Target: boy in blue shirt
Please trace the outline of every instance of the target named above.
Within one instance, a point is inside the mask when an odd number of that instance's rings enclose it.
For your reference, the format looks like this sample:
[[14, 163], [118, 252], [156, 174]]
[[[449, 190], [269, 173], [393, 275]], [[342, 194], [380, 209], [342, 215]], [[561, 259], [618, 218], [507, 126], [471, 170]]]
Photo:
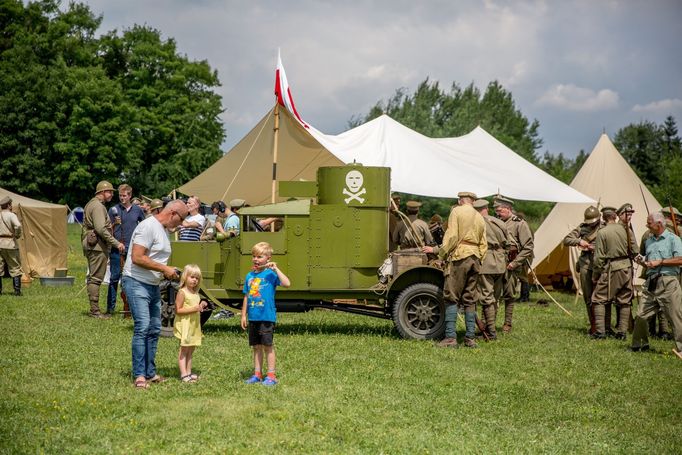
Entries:
[[[266, 242], [259, 242], [252, 249], [254, 269], [246, 275], [243, 291], [245, 295], [243, 302], [241, 317], [241, 329], [248, 329], [249, 343], [253, 350], [254, 366], [254, 375], [245, 382], [251, 384], [262, 382], [265, 386], [273, 386], [277, 384], [275, 369], [276, 358], [273, 343], [274, 328], [276, 320], [275, 295], [276, 286], [290, 287], [290, 280], [277, 266], [275, 262], [270, 262], [273, 250], [270, 244]], [[268, 367], [267, 376], [263, 381], [262, 370], [265, 353]]]

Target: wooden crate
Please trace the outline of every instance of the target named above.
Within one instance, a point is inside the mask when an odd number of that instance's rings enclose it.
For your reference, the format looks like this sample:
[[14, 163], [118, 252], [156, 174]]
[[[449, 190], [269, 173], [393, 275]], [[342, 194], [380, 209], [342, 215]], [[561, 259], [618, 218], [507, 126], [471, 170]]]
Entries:
[[406, 270], [415, 266], [427, 265], [427, 255], [415, 249], [416, 250], [410, 250], [394, 252], [392, 255], [393, 273], [394, 277]]

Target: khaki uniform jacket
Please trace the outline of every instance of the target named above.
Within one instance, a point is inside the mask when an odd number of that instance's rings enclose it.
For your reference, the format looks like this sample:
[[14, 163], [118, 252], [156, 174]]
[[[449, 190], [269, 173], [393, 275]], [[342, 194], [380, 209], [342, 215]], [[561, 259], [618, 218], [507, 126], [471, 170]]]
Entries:
[[448, 228], [444, 235], [443, 244], [438, 253], [441, 258], [450, 261], [457, 261], [473, 255], [480, 259], [484, 257], [487, 251], [486, 230], [486, 224], [481, 214], [471, 206], [466, 204], [454, 207], [451, 212], [448, 219]]
[[[528, 267], [528, 264], [532, 263], [534, 255], [533, 251], [534, 247], [534, 239], [533, 234], [527, 222], [515, 215], [513, 215], [505, 221], [510, 236], [512, 241], [511, 250], [516, 249], [517, 253], [515, 259], [509, 262], [519, 266], [521, 270]], [[528, 262], [526, 264], [526, 258]]]
[[400, 245], [401, 248], [414, 248], [420, 246], [431, 246], [435, 244], [431, 232], [427, 223], [417, 217], [417, 215], [409, 215], [408, 217], [417, 236], [421, 241], [421, 245], [416, 245], [414, 242], [405, 225], [402, 221], [398, 222], [396, 229], [393, 233], [393, 242]]
[[[604, 225], [601, 223], [588, 224], [582, 223], [569, 233], [563, 240], [563, 245], [568, 246], [578, 246], [581, 240], [584, 240], [589, 243], [594, 244], [596, 241], [596, 237], [598, 232]], [[577, 263], [577, 270], [593, 270], [594, 251], [586, 250], [582, 250]]]
[[490, 216], [484, 216], [486, 227], [486, 239], [488, 247], [488, 251], [482, 261], [481, 274], [501, 274], [505, 273], [507, 262], [507, 251], [510, 243], [509, 234], [507, 229], [505, 223], [497, 218]]
[[630, 229], [630, 251], [628, 251], [628, 236], [625, 226], [618, 222], [608, 224], [600, 230], [597, 235], [594, 254], [593, 271], [593, 278], [597, 278], [600, 274], [604, 272], [608, 266], [612, 272], [628, 268], [632, 266], [629, 254], [637, 251], [636, 241], [634, 239], [634, 233]]
[[[121, 243], [115, 239], [112, 233], [112, 228], [111, 221], [107, 213], [106, 207], [94, 196], [86, 205], [84, 209], [84, 218], [81, 236], [83, 250], [91, 250], [109, 252], [111, 246], [116, 247]], [[98, 237], [98, 243], [93, 247], [88, 247], [86, 240], [87, 231], [95, 230]]]
[[0, 249], [17, 249], [19, 244], [15, 241], [21, 236], [22, 231], [22, 227], [16, 214], [7, 209], [0, 212]]

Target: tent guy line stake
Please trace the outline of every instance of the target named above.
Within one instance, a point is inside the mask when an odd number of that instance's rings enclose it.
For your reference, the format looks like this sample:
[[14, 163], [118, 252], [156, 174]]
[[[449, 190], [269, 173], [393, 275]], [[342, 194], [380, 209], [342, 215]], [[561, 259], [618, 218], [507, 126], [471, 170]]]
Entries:
[[569, 311], [556, 301], [540, 282], [530, 264], [527, 258], [526, 257], [525, 261], [534, 277], [535, 281], [541, 288], [550, 299], [561, 309], [570, 316], [573, 317], [572, 313]]

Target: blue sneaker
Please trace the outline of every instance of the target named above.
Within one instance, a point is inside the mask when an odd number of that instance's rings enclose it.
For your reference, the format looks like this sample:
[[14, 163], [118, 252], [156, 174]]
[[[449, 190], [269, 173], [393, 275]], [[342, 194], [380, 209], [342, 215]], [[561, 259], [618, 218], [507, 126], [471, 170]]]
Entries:
[[253, 384], [258, 383], [262, 381], [257, 375], [254, 375], [245, 381], [246, 384]]
[[278, 382], [275, 378], [267, 377], [265, 378], [267, 379], [263, 380], [262, 385], [267, 386], [275, 386]]

